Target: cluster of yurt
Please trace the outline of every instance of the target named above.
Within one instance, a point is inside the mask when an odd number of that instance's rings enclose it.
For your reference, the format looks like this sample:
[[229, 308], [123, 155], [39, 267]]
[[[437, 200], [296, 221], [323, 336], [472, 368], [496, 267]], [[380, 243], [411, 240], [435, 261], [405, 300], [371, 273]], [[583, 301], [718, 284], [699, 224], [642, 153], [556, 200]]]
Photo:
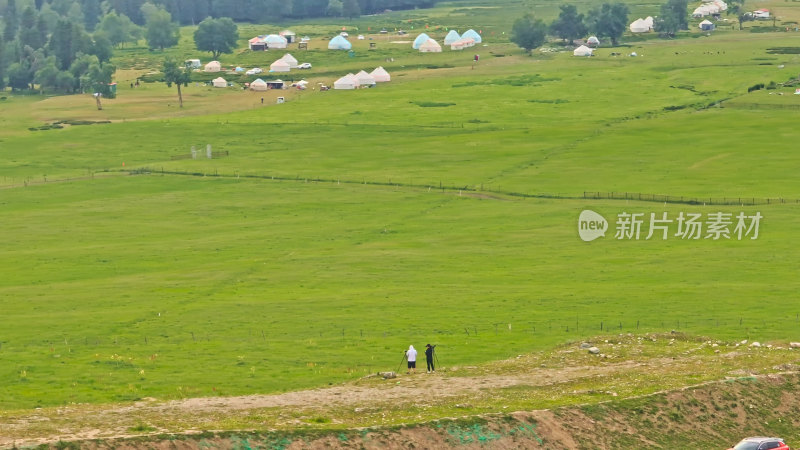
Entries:
[[632, 33], [644, 33], [652, 31], [654, 26], [654, 21], [653, 17], [649, 16], [644, 19], [640, 18], [636, 20], [629, 25], [629, 28]]
[[337, 35], [329, 41], [328, 48], [330, 50], [348, 50], [352, 49], [352, 45], [345, 37], [341, 35]]
[[363, 70], [356, 74], [350, 73], [340, 78], [334, 82], [333, 88], [339, 90], [351, 90], [366, 87], [372, 87], [381, 82], [387, 82], [391, 81], [391, 76], [383, 67], [379, 67], [368, 73]]
[[727, 10], [728, 6], [726, 2], [722, 0], [713, 0], [709, 1], [705, 1], [698, 7], [693, 11], [692, 16], [695, 18], [699, 18], [711, 15], [713, 16], [718, 15]]
[[248, 41], [250, 50], [255, 50], [282, 49], [286, 49], [289, 41], [283, 36], [276, 34], [270, 34], [268, 35], [263, 35], [252, 38]]
[[449, 45], [452, 50], [462, 50], [473, 46], [482, 42], [482, 39], [479, 33], [475, 32], [473, 29], [469, 29], [463, 34], [459, 36], [455, 30], [451, 30], [445, 38], [445, 45]]

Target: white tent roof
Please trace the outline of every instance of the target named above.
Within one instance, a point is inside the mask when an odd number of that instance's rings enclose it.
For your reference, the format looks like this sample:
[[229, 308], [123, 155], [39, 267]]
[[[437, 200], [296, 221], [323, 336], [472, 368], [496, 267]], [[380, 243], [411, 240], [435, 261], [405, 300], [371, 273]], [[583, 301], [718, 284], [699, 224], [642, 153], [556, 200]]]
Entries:
[[274, 34], [270, 34], [264, 38], [264, 42], [266, 43], [268, 48], [287, 48], [287, 40], [283, 37], [279, 35]]
[[351, 73], [342, 77], [334, 82], [334, 89], [354, 89], [359, 86], [358, 79]]
[[706, 20], [701, 21], [699, 25], [713, 25], [713, 23], [706, 19]]
[[219, 77], [212, 80], [213, 87], [227, 87], [227, 83], [225, 79], [221, 77]]
[[361, 71], [356, 74], [356, 77], [360, 85], [372, 85], [376, 84], [376, 79], [371, 75], [362, 69]]
[[429, 39], [419, 47], [419, 52], [442, 52], [442, 47], [438, 42], [433, 39]]
[[593, 49], [590, 48], [584, 45], [581, 45], [581, 46], [575, 49], [573, 53], [574, 56], [591, 56], [593, 53]]
[[446, 36], [444, 40], [444, 44], [447, 45], [451, 45], [452, 43], [457, 41], [461, 39], [461, 37], [457, 31], [455, 30], [450, 30]]
[[267, 90], [267, 84], [263, 79], [259, 78], [250, 83], [250, 89], [256, 91], [263, 91]]
[[481, 35], [473, 30], [474, 29], [469, 29], [463, 34], [461, 35], [462, 39], [473, 39], [475, 43], [481, 43], [482, 41]]
[[426, 42], [426, 41], [430, 39], [430, 37], [425, 33], [420, 33], [415, 39], [412, 45], [413, 50], [414, 49], [420, 49], [418, 48]]
[[339, 50], [349, 50], [352, 48], [352, 44], [346, 39], [342, 35], [338, 35], [331, 39], [328, 45], [328, 49]]
[[286, 62], [292, 68], [297, 68], [298, 66], [298, 60], [291, 55], [291, 54], [287, 53], [280, 59]]
[[648, 17], [644, 19], [644, 23], [650, 28], [652, 29], [654, 26], [654, 20], [652, 16], [648, 16]]
[[378, 67], [369, 74], [374, 78], [376, 82], [387, 82], [391, 81], [391, 77], [389, 73], [382, 67]]
[[219, 72], [221, 69], [221, 65], [219, 61], [211, 61], [204, 66], [204, 71], [207, 72]]
[[289, 72], [290, 70], [290, 66], [287, 62], [282, 59], [280, 59], [273, 62], [270, 66], [270, 72]]
[[640, 18], [630, 24], [629, 28], [631, 32], [636, 33], [641, 33], [650, 31], [650, 26], [648, 26], [644, 19]]

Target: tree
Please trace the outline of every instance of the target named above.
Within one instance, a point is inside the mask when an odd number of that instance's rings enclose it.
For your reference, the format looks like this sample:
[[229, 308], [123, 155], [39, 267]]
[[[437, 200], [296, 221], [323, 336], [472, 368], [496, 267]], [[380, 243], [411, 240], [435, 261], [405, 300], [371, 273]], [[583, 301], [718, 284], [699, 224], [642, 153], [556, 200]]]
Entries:
[[114, 46], [121, 46], [125, 43], [130, 42], [136, 42], [141, 35], [141, 29], [135, 24], [124, 14], [118, 14], [111, 12], [103, 17], [97, 28], [105, 34], [105, 35]]
[[99, 22], [100, 18], [103, 14], [101, 9], [99, 0], [82, 0], [81, 5], [84, 18], [84, 24], [87, 30], [91, 32], [95, 30], [95, 28]]
[[102, 110], [101, 97], [113, 98], [113, 94], [109, 86], [115, 67], [109, 63], [100, 63], [95, 59], [89, 65], [85, 74], [80, 77], [80, 83], [83, 91], [92, 92], [95, 99], [98, 110]]
[[181, 85], [188, 86], [188, 84], [191, 80], [191, 72], [186, 66], [180, 66], [174, 58], [166, 58], [163, 65], [164, 80], [168, 87], [171, 87], [173, 83], [176, 84], [179, 98], [179, 105], [181, 109], [183, 107]]
[[213, 59], [217, 59], [222, 53], [232, 53], [238, 41], [238, 29], [235, 23], [229, 18], [212, 19], [210, 17], [205, 19], [199, 24], [197, 29], [194, 34], [194, 40], [198, 50], [211, 52]]
[[343, 11], [343, 4], [342, 0], [329, 0], [326, 10], [326, 15], [338, 17], [342, 15]]
[[8, 70], [8, 84], [13, 90], [16, 89], [23, 90], [28, 88], [33, 78], [33, 74], [31, 72], [29, 63], [27, 61], [12, 63]]
[[351, 19], [359, 17], [361, 15], [361, 11], [360, 6], [357, 0], [343, 0], [343, 6], [342, 11], [343, 15]]
[[33, 48], [42, 48], [46, 42], [46, 34], [41, 33], [37, 28], [37, 19], [35, 11], [32, 7], [27, 7], [22, 13], [20, 17], [20, 27], [18, 35], [18, 38], [21, 45], [27, 45]]
[[667, 36], [672, 37], [680, 30], [688, 30], [688, 0], [669, 0], [661, 6], [661, 11], [654, 24], [655, 31]]
[[618, 45], [618, 40], [622, 35], [626, 28], [628, 23], [628, 17], [629, 11], [627, 6], [623, 3], [603, 3], [599, 10], [596, 9], [589, 12], [588, 27], [592, 31], [599, 37], [606, 37], [610, 38], [614, 46]]
[[105, 34], [101, 32], [96, 32], [93, 37], [93, 43], [91, 49], [89, 53], [96, 55], [100, 62], [108, 62], [113, 55], [113, 51], [111, 43], [105, 35]]
[[10, 42], [15, 39], [19, 25], [18, 21], [16, 5], [16, 0], [8, 0], [6, 8], [4, 12], [3, 19], [4, 26], [3, 33], [3, 38], [6, 42]]
[[730, 15], [732, 14], [736, 16], [739, 24], [739, 30], [741, 31], [743, 28], [743, 22], [750, 20], [752, 20], [752, 15], [747, 13], [744, 8], [744, 0], [732, 0], [728, 3], [728, 7], [726, 11], [726, 15]]
[[142, 7], [146, 20], [146, 31], [145, 36], [150, 49], [158, 48], [161, 50], [168, 47], [172, 47], [178, 44], [180, 31], [178, 24], [172, 22], [171, 16], [169, 12], [162, 8], [156, 8], [152, 11], [145, 12], [145, 7], [152, 4], [147, 3]]
[[4, 52], [5, 50], [5, 44], [2, 35], [0, 35], [0, 90], [5, 89], [5, 71], [6, 65]]
[[547, 26], [541, 19], [537, 19], [531, 14], [527, 14], [513, 22], [510, 40], [517, 45], [530, 53], [534, 49], [539, 47], [545, 42], [547, 30]]
[[43, 92], [48, 88], [56, 86], [57, 78], [59, 71], [58, 67], [56, 67], [56, 62], [55, 58], [51, 56], [52, 57], [47, 58], [46, 63], [43, 67], [39, 68], [35, 73], [33, 81], [39, 85], [41, 92]]
[[565, 4], [560, 6], [561, 11], [557, 19], [551, 24], [550, 29], [552, 34], [566, 41], [570, 42], [575, 39], [585, 36], [587, 32], [587, 28], [584, 22], [584, 18], [583, 14], [578, 14], [577, 9], [574, 5]]

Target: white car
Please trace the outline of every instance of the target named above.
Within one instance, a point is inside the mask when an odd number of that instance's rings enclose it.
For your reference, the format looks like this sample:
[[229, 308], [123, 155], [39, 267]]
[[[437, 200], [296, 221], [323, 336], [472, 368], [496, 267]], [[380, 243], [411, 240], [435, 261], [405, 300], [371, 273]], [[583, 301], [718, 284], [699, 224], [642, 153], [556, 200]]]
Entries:
[[245, 71], [246, 75], [254, 75], [262, 73], [264, 71], [260, 68], [255, 68]]
[[363, 35], [358, 35], [357, 38], [357, 40], [365, 40], [365, 36]]
[[348, 37], [349, 35], [348, 33], [343, 31], [344, 32], [342, 32], [339, 34], [343, 37]]
[[308, 69], [312, 68], [312, 65], [310, 63], [306, 62], [299, 64], [298, 67], [300, 69]]

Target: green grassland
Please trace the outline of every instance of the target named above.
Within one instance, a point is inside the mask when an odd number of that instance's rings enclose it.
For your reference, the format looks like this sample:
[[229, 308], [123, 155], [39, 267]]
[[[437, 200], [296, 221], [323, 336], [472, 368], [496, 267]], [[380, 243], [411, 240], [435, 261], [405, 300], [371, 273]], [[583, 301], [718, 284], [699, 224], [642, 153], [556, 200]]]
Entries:
[[[705, 197], [760, 197], [798, 199], [795, 110], [770, 106], [799, 104], [792, 87], [746, 93], [752, 84], [786, 81], [800, 73], [799, 55], [767, 53], [768, 48], [800, 46], [800, 34], [728, 32], [663, 41], [649, 38], [619, 49], [601, 48], [596, 58], [573, 58], [569, 52], [526, 55], [506, 42], [510, 13], [474, 12], [461, 1], [432, 10], [387, 14], [375, 27], [406, 23], [494, 28], [497, 38], [471, 52], [421, 55], [400, 44], [378, 41], [378, 49], [357, 48], [355, 56], [311, 48], [308, 81], [330, 83], [343, 73], [383, 65], [394, 75], [391, 83], [353, 92], [285, 91], [289, 102], [274, 106], [274, 91], [262, 107], [259, 94], [235, 88], [215, 90], [193, 83], [185, 89], [185, 110], [178, 111], [175, 90], [153, 82], [132, 90], [122, 83], [119, 95], [98, 112], [91, 97], [9, 97], [0, 104], [0, 222], [3, 226], [0, 287], [0, 408], [9, 408], [294, 390], [355, 378], [377, 370], [395, 370], [407, 344], [438, 343], [444, 365], [478, 364], [596, 334], [679, 330], [723, 339], [798, 340], [798, 204], [722, 206], [524, 197], [544, 194], [578, 198], [586, 191], [647, 193]], [[764, 216], [759, 240], [615, 240], [612, 233], [589, 244], [577, 239], [577, 214], [588, 207], [612, 220], [618, 213], [759, 212]], [[163, 55], [136, 47], [122, 52], [120, 82], [158, 68]], [[172, 159], [209, 144], [229, 155], [218, 159]], [[297, 28], [298, 34], [331, 35], [341, 24], [321, 21]], [[244, 51], [223, 57], [225, 64], [254, 65], [263, 56]], [[112, 121], [36, 131], [28, 129], [63, 120]], [[481, 53], [481, 61], [473, 67], [471, 54]], [[353, 26], [373, 27], [364, 17]], [[555, 3], [543, 15], [555, 15]]]

